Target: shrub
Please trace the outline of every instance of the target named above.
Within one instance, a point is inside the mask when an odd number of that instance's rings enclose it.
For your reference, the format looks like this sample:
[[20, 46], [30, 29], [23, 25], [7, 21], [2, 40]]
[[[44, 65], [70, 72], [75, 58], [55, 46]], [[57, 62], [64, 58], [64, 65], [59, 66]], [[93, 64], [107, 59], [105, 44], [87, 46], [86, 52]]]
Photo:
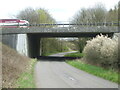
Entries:
[[108, 36], [98, 35], [97, 37], [92, 39], [92, 40], [87, 41], [87, 43], [83, 51], [84, 55], [85, 53], [84, 59], [85, 57], [86, 61], [91, 62], [91, 63], [100, 65], [106, 68], [112, 68], [117, 69], [118, 67], [118, 39], [113, 39], [106, 37]]

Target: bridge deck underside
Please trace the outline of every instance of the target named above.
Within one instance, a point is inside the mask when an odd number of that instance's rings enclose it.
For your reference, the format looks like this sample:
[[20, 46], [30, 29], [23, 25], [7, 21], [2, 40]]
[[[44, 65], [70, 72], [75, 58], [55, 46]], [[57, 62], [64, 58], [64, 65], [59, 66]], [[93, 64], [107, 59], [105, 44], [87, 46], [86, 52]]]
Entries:
[[34, 35], [40, 38], [43, 37], [49, 37], [47, 38], [52, 37], [94, 37], [101, 34], [104, 35], [108, 35], [110, 37], [114, 34], [112, 33], [30, 33], [27, 35]]

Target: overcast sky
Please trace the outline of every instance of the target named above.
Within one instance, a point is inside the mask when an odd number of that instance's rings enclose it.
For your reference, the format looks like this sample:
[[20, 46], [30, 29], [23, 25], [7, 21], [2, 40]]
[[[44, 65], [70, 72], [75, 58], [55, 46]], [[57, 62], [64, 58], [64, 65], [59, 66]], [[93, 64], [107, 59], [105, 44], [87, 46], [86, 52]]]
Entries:
[[98, 3], [100, 3], [104, 4], [108, 11], [111, 7], [112, 8], [117, 4], [119, 0], [1, 0], [0, 3], [0, 19], [5, 18], [10, 18], [14, 15], [16, 15], [20, 11], [28, 7], [31, 7], [35, 9], [35, 8], [39, 8], [39, 7], [47, 9], [52, 16], [57, 20], [55, 21], [69, 21], [75, 13], [81, 9], [82, 8], [88, 8], [93, 6]]

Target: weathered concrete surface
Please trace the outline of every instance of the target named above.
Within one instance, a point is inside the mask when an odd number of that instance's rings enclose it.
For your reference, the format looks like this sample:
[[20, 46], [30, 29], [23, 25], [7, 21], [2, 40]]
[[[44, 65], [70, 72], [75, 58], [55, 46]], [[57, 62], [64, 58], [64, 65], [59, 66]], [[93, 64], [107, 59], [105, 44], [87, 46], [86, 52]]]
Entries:
[[17, 44], [16, 49], [19, 53], [23, 55], [28, 56], [28, 51], [29, 53], [28, 48], [27, 35], [25, 34], [18, 34], [17, 37], [18, 35], [17, 40]]
[[41, 27], [37, 27], [23, 28], [4, 28], [1, 30], [0, 31], [1, 32], [3, 33], [0, 33], [1, 34], [20, 34], [35, 33], [45, 33], [43, 34], [47, 33], [45, 34], [50, 33], [48, 34], [55, 33], [53, 34], [62, 33], [111, 33], [118, 32], [118, 27], [116, 26], [82, 26], [78, 27], [50, 27], [52, 28], [44, 27], [45, 28]]
[[2, 35], [2, 43], [7, 45], [12, 48], [16, 50], [17, 42], [17, 34], [14, 34], [10, 35]]
[[17, 51], [19, 51], [17, 52], [23, 55], [28, 56], [28, 47], [27, 49], [28, 45], [27, 42], [27, 38], [26, 34], [7, 34], [9, 35], [6, 34], [4, 35], [0, 35], [2, 37], [1, 40], [2, 38], [2, 43], [12, 48]]
[[2, 38], [2, 43], [3, 43], [10, 47], [14, 49], [19, 53], [23, 55], [28, 56], [32, 58], [35, 57], [40, 56], [40, 37], [37, 37], [39, 36], [32, 34], [34, 35], [28, 34], [3, 34], [5, 35], [0, 35], [2, 37], [1, 40]]

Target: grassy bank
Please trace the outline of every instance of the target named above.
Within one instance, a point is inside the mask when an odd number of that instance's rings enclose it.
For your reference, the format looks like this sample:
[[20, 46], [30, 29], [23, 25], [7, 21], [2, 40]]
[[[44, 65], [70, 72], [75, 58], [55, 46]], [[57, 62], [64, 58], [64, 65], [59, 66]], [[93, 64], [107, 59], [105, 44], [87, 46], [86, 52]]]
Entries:
[[[118, 81], [118, 73], [114, 71], [110, 70], [107, 70], [103, 68], [95, 66], [88, 64], [86, 64], [79, 60], [80, 61], [76, 60], [78, 61], [66, 61], [67, 63], [81, 70], [85, 71], [89, 73], [103, 78], [107, 80], [109, 80], [113, 82], [119, 83], [120, 85], [120, 81]], [[120, 77], [120, 72], [119, 75]]]
[[36, 88], [34, 80], [34, 67], [35, 65], [37, 60], [33, 59], [30, 61], [29, 68], [28, 66], [27, 71], [22, 74], [21, 75], [18, 79], [16, 83], [17, 88]]
[[48, 53], [43, 56], [48, 56], [54, 54], [66, 52], [70, 52], [68, 51], [64, 51], [58, 52], [60, 51], [53, 51], [55, 52]]
[[54, 54], [59, 53], [61, 52], [55, 51], [54, 52], [50, 52], [45, 54], [44, 56], [48, 56]]
[[31, 59], [18, 53], [18, 52], [8, 46], [1, 43], [0, 44], [1, 46], [2, 44], [2, 49], [0, 49], [0, 52], [2, 52], [2, 88], [16, 88], [15, 83], [16, 85], [16, 81], [23, 72], [25, 72], [27, 67], [28, 67], [29, 63], [31, 60]]
[[71, 53], [64, 55], [67, 57], [83, 57], [85, 55], [82, 53], [77, 52], [75, 53]]

